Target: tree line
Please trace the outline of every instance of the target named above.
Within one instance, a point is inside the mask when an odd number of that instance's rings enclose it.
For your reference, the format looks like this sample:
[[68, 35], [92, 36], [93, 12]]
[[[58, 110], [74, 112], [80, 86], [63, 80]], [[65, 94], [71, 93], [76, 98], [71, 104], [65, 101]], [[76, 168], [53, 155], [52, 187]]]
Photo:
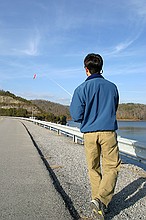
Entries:
[[42, 113], [40, 114], [35, 116], [36, 119], [41, 120], [47, 121], [60, 124], [62, 125], [66, 125], [67, 121], [67, 117], [65, 115], [57, 116], [52, 113]]
[[22, 108], [17, 108], [19, 109], [15, 108], [11, 108], [3, 109], [5, 108], [0, 108], [0, 115], [2, 116], [6, 116], [21, 117], [27, 117], [29, 114], [27, 110]]
[[52, 113], [47, 113], [43, 112], [39, 114], [33, 114], [33, 112], [28, 112], [27, 109], [19, 108], [10, 108], [8, 109], [0, 108], [0, 116], [4, 116], [21, 117], [34, 117], [35, 119], [47, 121], [55, 123], [60, 123], [58, 124], [66, 125], [67, 121], [67, 117], [65, 115], [57, 116]]
[[128, 103], [124, 103], [126, 104], [120, 104], [118, 108], [117, 114], [117, 118], [122, 120], [126, 119], [129, 120], [146, 120], [146, 105], [142, 104]]

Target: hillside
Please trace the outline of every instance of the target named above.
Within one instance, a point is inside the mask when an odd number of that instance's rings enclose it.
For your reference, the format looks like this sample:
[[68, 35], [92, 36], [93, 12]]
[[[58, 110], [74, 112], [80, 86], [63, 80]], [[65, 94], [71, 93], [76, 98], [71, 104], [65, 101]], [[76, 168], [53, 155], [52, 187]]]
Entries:
[[[146, 105], [142, 104], [127, 103], [125, 104], [119, 104], [117, 115], [118, 120], [146, 120]], [[32, 103], [39, 107], [41, 109], [46, 112], [50, 112], [55, 114], [56, 115], [65, 115], [68, 119], [70, 118], [69, 107], [70, 106], [66, 106], [55, 103], [49, 101], [41, 100], [32, 100]]]
[[26, 116], [31, 116], [33, 112], [33, 114], [40, 114], [41, 112], [41, 110], [36, 106], [29, 101], [25, 99], [18, 96], [16, 96], [8, 91], [6, 91], [0, 90], [0, 115], [5, 115]]
[[70, 118], [69, 107], [70, 106], [67, 106], [56, 103], [44, 100], [31, 100], [31, 102], [37, 106], [41, 109], [43, 110], [41, 111], [52, 113], [55, 115], [64, 115], [68, 118]]

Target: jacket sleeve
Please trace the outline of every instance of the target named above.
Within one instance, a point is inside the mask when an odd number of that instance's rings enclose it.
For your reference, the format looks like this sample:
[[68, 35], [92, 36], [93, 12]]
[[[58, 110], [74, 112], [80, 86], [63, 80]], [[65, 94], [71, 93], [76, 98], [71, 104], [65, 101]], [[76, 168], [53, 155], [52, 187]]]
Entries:
[[81, 123], [84, 117], [85, 105], [85, 101], [84, 103], [83, 98], [82, 94], [83, 95], [79, 88], [77, 88], [74, 92], [70, 106], [70, 113], [73, 120], [73, 121]]

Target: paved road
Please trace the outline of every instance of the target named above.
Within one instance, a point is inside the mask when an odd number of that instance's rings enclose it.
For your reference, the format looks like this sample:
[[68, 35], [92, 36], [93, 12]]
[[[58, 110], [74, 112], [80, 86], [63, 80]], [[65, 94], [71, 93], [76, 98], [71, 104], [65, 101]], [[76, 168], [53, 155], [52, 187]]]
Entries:
[[22, 123], [16, 120], [0, 117], [0, 220], [46, 220], [68, 220], [72, 219], [69, 212], [66, 207], [62, 199], [55, 189], [49, 176], [48, 172], [43, 163], [31, 139]]

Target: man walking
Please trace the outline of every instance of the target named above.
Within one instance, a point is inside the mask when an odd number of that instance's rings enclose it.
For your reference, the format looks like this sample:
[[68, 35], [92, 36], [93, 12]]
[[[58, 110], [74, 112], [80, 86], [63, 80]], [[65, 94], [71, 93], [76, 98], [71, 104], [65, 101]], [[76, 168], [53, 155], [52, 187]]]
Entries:
[[[70, 107], [70, 111], [72, 118], [75, 122], [80, 122], [81, 124], [80, 130], [84, 133], [85, 151], [87, 162], [91, 186], [92, 196], [91, 207], [93, 211], [94, 215], [98, 216], [100, 219], [104, 219], [105, 213], [107, 206], [111, 200], [113, 195], [117, 179], [118, 173], [120, 166], [119, 152], [117, 142], [117, 136], [115, 131], [117, 130], [118, 126], [117, 127], [116, 113], [118, 106], [119, 98], [118, 91], [116, 85], [111, 82], [107, 80], [101, 75], [103, 63], [102, 57], [98, 54], [91, 53], [86, 56], [84, 60], [84, 65], [87, 77], [86, 81], [84, 82], [75, 89], [74, 93]], [[102, 168], [101, 165], [101, 156], [102, 158]]]

